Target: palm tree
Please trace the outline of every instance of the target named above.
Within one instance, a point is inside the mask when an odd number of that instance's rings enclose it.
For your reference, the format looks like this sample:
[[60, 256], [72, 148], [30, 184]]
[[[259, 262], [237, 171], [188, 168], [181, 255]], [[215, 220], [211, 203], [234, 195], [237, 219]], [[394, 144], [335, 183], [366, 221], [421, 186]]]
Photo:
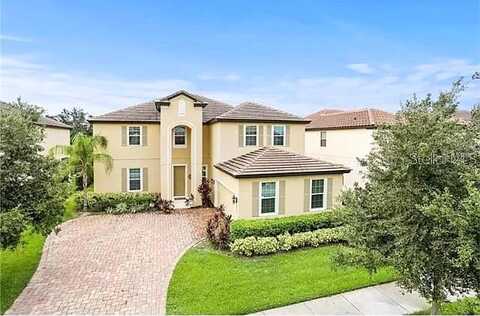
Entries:
[[91, 136], [81, 133], [79, 133], [73, 138], [72, 145], [67, 146], [57, 145], [50, 151], [56, 154], [63, 154], [68, 157], [67, 164], [68, 169], [74, 174], [82, 178], [83, 198], [83, 210], [85, 211], [87, 207], [87, 189], [89, 176], [93, 174], [93, 168], [94, 162], [103, 162], [106, 172], [110, 172], [113, 166], [113, 160], [111, 156], [105, 152], [107, 145], [107, 141], [105, 137], [99, 135]]

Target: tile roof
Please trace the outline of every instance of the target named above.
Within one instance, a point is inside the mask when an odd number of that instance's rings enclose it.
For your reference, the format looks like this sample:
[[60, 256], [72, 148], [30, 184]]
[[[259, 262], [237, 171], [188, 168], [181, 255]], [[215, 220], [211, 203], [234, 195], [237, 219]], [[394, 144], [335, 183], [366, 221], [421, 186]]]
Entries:
[[263, 147], [254, 151], [215, 165], [216, 168], [236, 178], [246, 178], [268, 176], [286, 176], [315, 174], [328, 174], [347, 173], [351, 170], [343, 165], [330, 163], [272, 147]]
[[310, 121], [295, 115], [276, 109], [272, 107], [259, 104], [251, 102], [246, 102], [237, 106], [229, 111], [222, 114], [216, 117], [214, 121], [239, 121], [243, 120], [256, 121], [273, 121], [294, 122], [307, 123]]
[[73, 128], [69, 125], [68, 125], [49, 117], [43, 117], [43, 116], [39, 118], [37, 123], [40, 125], [50, 127], [62, 128], [67, 129], [71, 129]]
[[[89, 121], [96, 122], [160, 122], [160, 113], [157, 111], [154, 100], [147, 102], [122, 109], [98, 116], [90, 118]], [[201, 96], [193, 94], [180, 90], [168, 96], [159, 99], [159, 101], [166, 101], [180, 94], [184, 94], [197, 101], [207, 103], [203, 108], [203, 122], [206, 123], [219, 115], [232, 109], [232, 106], [222, 102]]]
[[395, 121], [395, 115], [391, 113], [376, 109], [372, 109], [365, 109], [353, 111], [346, 111], [330, 112], [333, 111], [328, 109], [329, 113], [324, 110], [311, 114], [305, 118], [312, 120], [306, 127], [307, 130], [318, 129], [337, 129], [360, 128], [370, 128], [385, 124], [390, 123]]
[[457, 121], [462, 124], [466, 124], [472, 120], [472, 113], [471, 111], [461, 110], [457, 110], [454, 115]]

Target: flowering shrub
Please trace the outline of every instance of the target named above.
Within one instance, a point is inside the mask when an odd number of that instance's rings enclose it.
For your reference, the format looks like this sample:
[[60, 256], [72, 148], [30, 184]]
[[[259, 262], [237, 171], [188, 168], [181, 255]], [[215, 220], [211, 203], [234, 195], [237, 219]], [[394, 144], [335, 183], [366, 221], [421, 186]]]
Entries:
[[279, 251], [287, 251], [298, 248], [309, 247], [319, 247], [320, 245], [340, 242], [344, 240], [345, 227], [336, 227], [332, 228], [320, 229], [315, 231], [298, 233], [293, 234], [287, 233], [273, 237], [256, 237], [252, 236], [245, 238], [235, 240], [229, 247], [234, 254], [246, 256], [263, 255], [275, 253]]

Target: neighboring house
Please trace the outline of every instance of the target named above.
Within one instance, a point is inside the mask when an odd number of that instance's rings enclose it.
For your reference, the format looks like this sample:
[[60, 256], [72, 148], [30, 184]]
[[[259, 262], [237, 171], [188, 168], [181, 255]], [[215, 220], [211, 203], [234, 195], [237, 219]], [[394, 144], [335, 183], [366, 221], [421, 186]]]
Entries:
[[365, 182], [362, 176], [362, 168], [357, 158], [365, 158], [371, 150], [373, 146], [373, 132], [379, 125], [392, 123], [396, 120], [393, 114], [377, 109], [364, 109], [354, 111], [328, 110], [323, 110], [310, 115], [305, 118], [312, 121], [306, 127], [305, 140], [306, 146], [305, 150], [307, 155], [312, 157], [324, 159], [339, 164], [343, 164], [352, 168], [352, 172], [345, 175], [345, 187], [351, 188], [357, 181], [361, 186]]
[[[72, 127], [68, 125], [49, 117], [45, 117], [41, 116], [38, 121], [38, 125], [44, 127], [44, 138], [41, 145], [44, 148], [43, 153], [48, 154], [50, 149], [58, 145], [70, 145], [70, 132]], [[61, 158], [65, 156], [61, 154], [57, 154], [56, 157]]]
[[181, 90], [166, 97], [91, 118], [94, 134], [105, 136], [108, 141], [108, 150], [114, 161], [113, 170], [108, 174], [101, 163], [95, 163], [94, 171], [95, 175], [94, 190], [98, 192], [160, 192], [163, 198], [181, 200], [191, 194], [195, 196], [194, 205], [201, 204], [197, 189], [204, 176], [215, 180], [215, 205], [225, 205], [225, 210], [235, 218], [242, 218], [273, 215], [290, 215], [313, 211], [321, 211], [332, 207], [343, 185], [343, 174], [351, 171], [342, 165], [322, 161], [304, 156], [305, 146], [305, 127], [309, 120], [272, 108], [254, 103], [243, 103], [235, 107]]

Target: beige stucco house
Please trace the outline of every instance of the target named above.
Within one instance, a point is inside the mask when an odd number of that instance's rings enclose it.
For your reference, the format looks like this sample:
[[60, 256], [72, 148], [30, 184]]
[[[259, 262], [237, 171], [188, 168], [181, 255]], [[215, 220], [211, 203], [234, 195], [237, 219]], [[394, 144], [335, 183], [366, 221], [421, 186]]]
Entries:
[[254, 103], [243, 103], [235, 107], [219, 101], [182, 91], [178, 91], [166, 97], [91, 118], [94, 134], [104, 135], [108, 141], [108, 150], [114, 161], [113, 170], [108, 174], [101, 163], [96, 163], [94, 168], [95, 176], [94, 191], [99, 192], [160, 192], [164, 198], [180, 201], [193, 193], [195, 206], [201, 202], [196, 189], [204, 177], [215, 180], [214, 196], [216, 205], [224, 205], [227, 212], [235, 218], [300, 214], [306, 212], [322, 211], [335, 205], [337, 196], [343, 185], [343, 175], [351, 170], [343, 165], [323, 161], [305, 156], [305, 128], [309, 120], [266, 106]]
[[[41, 143], [43, 149], [42, 153], [49, 154], [50, 149], [58, 145], [63, 146], [70, 145], [70, 132], [72, 127], [68, 125], [49, 117], [45, 117], [41, 116], [38, 121], [38, 124], [44, 128], [44, 138]], [[56, 157], [58, 158], [62, 158], [65, 156], [61, 154], [57, 154]]]
[[350, 173], [345, 175], [344, 181], [345, 187], [350, 188], [357, 182], [362, 186], [365, 182], [362, 172], [365, 171], [358, 160], [365, 158], [370, 152], [374, 146], [373, 133], [378, 126], [394, 122], [395, 115], [378, 109], [362, 109], [357, 111], [324, 110], [314, 113], [306, 117], [310, 122], [306, 127], [305, 140], [306, 146], [305, 150], [307, 155], [312, 157], [324, 159], [332, 162], [349, 166], [352, 170]]

